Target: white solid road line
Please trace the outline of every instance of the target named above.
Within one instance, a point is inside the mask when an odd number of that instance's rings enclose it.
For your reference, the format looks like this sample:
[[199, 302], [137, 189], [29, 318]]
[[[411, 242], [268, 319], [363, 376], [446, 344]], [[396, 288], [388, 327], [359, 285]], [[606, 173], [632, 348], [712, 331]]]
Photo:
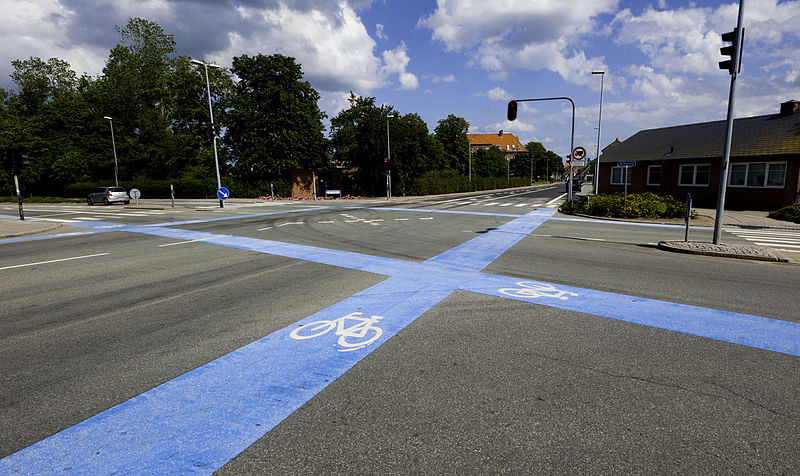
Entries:
[[111, 253], [98, 253], [100, 254], [95, 254], [75, 257], [44, 261], [17, 265], [13, 265], [4, 267], [0, 267], [0, 270], [12, 269], [17, 268], [47, 264], [87, 258], [109, 255]]

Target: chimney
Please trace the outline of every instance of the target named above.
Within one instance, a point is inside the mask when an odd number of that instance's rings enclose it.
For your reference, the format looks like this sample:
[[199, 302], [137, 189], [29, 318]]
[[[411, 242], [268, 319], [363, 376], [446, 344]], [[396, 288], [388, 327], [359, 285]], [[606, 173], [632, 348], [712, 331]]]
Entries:
[[789, 115], [794, 113], [800, 111], [800, 101], [796, 100], [791, 100], [780, 104], [780, 115]]

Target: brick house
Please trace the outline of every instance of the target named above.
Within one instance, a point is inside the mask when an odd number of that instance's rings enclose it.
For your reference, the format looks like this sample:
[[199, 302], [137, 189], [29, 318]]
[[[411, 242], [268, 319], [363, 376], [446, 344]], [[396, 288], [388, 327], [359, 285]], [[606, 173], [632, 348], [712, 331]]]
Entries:
[[[683, 201], [690, 192], [695, 206], [716, 208], [727, 121], [723, 120], [640, 131], [614, 147], [604, 149], [600, 159], [599, 193], [623, 192], [627, 180], [629, 193], [651, 192], [662, 195], [671, 195]], [[781, 104], [780, 112], [775, 114], [735, 119], [730, 158], [730, 175], [726, 195], [725, 208], [772, 210], [800, 201], [800, 101], [793, 100]], [[633, 162], [637, 164], [627, 169], [618, 166], [618, 162]]]
[[521, 153], [526, 153], [527, 151], [515, 135], [501, 131], [497, 134], [467, 134], [467, 138], [469, 142], [471, 150], [473, 154], [480, 149], [489, 149], [493, 147], [500, 149], [504, 154], [508, 161], [515, 155]]

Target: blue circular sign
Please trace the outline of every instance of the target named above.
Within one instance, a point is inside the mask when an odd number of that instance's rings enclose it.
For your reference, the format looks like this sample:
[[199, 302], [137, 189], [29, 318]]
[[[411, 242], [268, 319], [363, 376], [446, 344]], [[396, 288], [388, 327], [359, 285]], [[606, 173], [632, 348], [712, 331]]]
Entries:
[[224, 187], [220, 187], [217, 191], [217, 195], [220, 200], [224, 200], [228, 199], [229, 195], [229, 193], [228, 189]]

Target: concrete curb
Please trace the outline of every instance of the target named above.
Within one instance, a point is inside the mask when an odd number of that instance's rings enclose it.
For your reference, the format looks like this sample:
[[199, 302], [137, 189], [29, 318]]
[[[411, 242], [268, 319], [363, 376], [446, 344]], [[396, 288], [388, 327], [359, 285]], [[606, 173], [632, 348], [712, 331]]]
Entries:
[[705, 242], [663, 241], [658, 243], [658, 248], [664, 250], [675, 252], [710, 256], [773, 262], [788, 262], [788, 260], [776, 255], [770, 250], [758, 246], [748, 245], [726, 244], [716, 244]]
[[34, 234], [47, 232], [64, 226], [60, 223], [47, 222], [34, 220], [24, 220], [0, 218], [0, 239], [14, 238]]

